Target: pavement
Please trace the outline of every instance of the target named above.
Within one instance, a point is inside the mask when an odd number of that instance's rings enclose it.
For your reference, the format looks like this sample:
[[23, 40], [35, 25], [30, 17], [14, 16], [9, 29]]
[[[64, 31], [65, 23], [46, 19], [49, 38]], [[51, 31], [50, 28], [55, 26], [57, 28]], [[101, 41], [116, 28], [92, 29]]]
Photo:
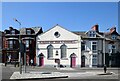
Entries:
[[49, 73], [43, 72], [34, 72], [24, 73], [20, 74], [19, 72], [14, 72], [12, 76], [11, 75], [10, 79], [17, 79], [17, 80], [21, 79], [25, 80], [26, 79], [47, 79], [60, 78], [67, 78], [68, 76], [68, 75], [60, 73], [61, 72], [53, 72]]
[[[42, 71], [44, 72], [40, 71], [31, 71], [24, 73], [26, 72], [22, 72], [22, 73], [21, 75], [18, 71], [13, 73], [11, 77], [9, 78], [12, 79], [19, 79], [17, 80], [22, 79], [24, 79], [22, 80], [27, 79], [46, 79], [61, 78], [74, 78], [79, 77], [80, 78], [93, 76], [104, 75], [113, 75], [116, 73], [110, 72], [104, 73], [100, 71], [93, 72], [93, 71], [80, 72], [76, 72], [75, 73], [76, 69], [70, 68], [55, 68], [57, 69], [56, 72], [51, 72], [47, 71], [49, 72], [45, 71], [47, 72]], [[59, 72], [61, 71], [67, 71], [65, 72]], [[74, 71], [72, 72], [66, 72], [68, 71]]]
[[24, 67], [22, 71], [23, 71], [21, 75], [19, 72], [19, 67], [14, 67], [14, 65], [7, 65], [6, 68], [3, 64], [2, 67], [2, 78], [5, 79], [12, 79], [10, 80], [19, 79], [21, 80], [22, 78], [24, 81], [24, 79], [26, 80], [33, 79], [33, 81], [37, 79], [57, 79], [55, 78], [62, 79], [118, 79], [119, 77], [119, 68], [106, 68], [108, 69], [106, 74], [105, 72], [104, 74], [103, 68], [98, 68], [94, 67], [90, 68], [85, 67], [83, 68], [71, 68], [67, 67], [63, 68], [47, 67], [42, 67], [34, 66], [36, 67], [27, 66], [26, 70], [27, 69], [26, 73], [25, 74], [24, 69]]

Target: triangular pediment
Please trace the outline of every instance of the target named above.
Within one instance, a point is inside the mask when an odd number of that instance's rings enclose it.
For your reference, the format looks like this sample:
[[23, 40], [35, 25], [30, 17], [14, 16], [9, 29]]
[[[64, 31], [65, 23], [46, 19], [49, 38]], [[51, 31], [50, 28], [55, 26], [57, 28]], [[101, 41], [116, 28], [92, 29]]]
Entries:
[[79, 35], [75, 34], [64, 28], [59, 25], [57, 25], [53, 27], [47, 31], [37, 37], [41, 38], [39, 39], [42, 40], [78, 40]]

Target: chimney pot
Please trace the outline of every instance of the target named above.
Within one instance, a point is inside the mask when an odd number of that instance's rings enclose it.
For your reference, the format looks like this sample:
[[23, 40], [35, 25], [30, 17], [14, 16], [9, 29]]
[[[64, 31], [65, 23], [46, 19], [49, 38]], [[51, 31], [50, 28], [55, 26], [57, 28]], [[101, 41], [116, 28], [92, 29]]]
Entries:
[[95, 25], [91, 28], [91, 29], [97, 32], [99, 32], [99, 25], [97, 24]]
[[110, 30], [110, 33], [114, 32], [115, 30], [116, 32], [116, 27], [112, 27]]

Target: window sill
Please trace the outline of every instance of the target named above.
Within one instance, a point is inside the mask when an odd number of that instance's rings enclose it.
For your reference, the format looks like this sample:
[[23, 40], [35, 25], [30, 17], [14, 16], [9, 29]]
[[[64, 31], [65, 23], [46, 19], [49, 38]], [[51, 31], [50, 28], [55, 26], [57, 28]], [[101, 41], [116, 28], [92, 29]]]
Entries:
[[53, 59], [55, 58], [52, 57], [48, 58], [48, 60], [55, 60]]
[[68, 60], [68, 58], [61, 58], [61, 60]]

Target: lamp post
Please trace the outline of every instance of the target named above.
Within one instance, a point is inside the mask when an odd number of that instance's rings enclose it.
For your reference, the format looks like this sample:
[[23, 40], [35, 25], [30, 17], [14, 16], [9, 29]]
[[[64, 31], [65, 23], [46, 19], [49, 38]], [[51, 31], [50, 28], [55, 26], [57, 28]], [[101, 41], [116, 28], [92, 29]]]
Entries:
[[25, 41], [24, 44], [24, 71], [26, 74], [26, 50]]
[[105, 66], [105, 31], [104, 33], [103, 44], [103, 51], [104, 63], [103, 63]]
[[[105, 31], [103, 34], [103, 51], [104, 63], [102, 64], [106, 65], [106, 61], [105, 50], [106, 50], [105, 47], [105, 38], [106, 40], [105, 35]], [[111, 28], [106, 29], [109, 30]]]
[[113, 50], [109, 49], [110, 50], [109, 53], [109, 67], [111, 67], [111, 55], [112, 51]]
[[110, 60], [109, 61], [109, 67], [111, 67], [111, 53], [109, 53]]
[[[20, 69], [19, 67], [20, 71], [20, 74], [22, 74], [22, 66], [21, 61], [22, 63], [21, 59], [22, 61], [21, 56], [20, 48], [21, 44], [21, 37], [19, 32], [19, 65]], [[14, 22], [15, 21], [19, 24], [19, 28], [21, 28], [21, 24], [18, 20], [14, 18]]]

